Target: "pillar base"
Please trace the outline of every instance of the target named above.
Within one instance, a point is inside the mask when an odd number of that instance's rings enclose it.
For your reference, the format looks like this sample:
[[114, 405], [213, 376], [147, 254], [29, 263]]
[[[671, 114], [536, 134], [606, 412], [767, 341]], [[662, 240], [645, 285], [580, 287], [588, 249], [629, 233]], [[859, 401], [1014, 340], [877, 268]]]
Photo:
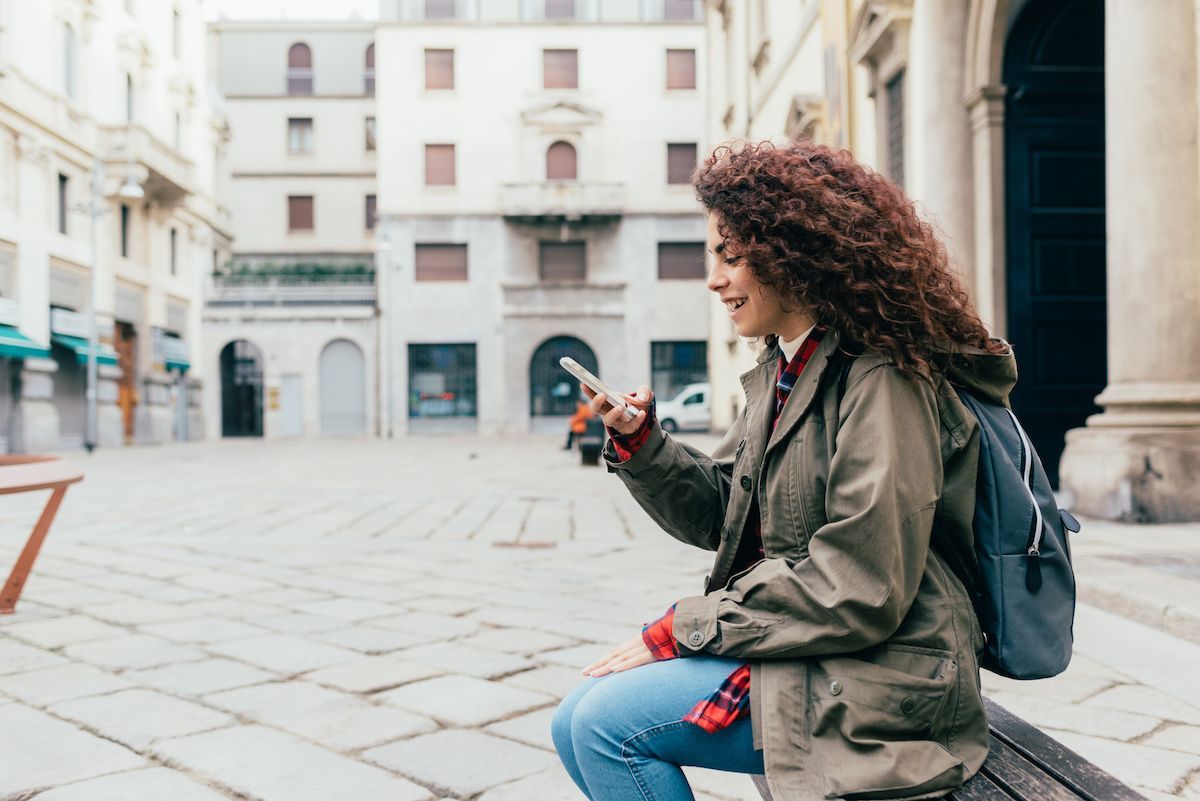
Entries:
[[1068, 432], [1060, 467], [1060, 487], [1072, 509], [1083, 515], [1104, 519], [1131, 522], [1179, 522], [1200, 521], [1200, 494], [1197, 490], [1195, 477], [1200, 474], [1200, 427], [1135, 427], [1095, 425], [1106, 415], [1097, 415], [1089, 426]]

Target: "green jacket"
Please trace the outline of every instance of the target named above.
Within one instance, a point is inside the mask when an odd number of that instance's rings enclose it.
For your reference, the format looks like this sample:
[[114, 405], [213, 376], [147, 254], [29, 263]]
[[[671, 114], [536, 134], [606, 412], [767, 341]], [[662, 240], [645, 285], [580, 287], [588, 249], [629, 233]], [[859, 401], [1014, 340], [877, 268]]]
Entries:
[[[988, 754], [987, 728], [979, 688], [977, 653], [984, 643], [971, 602], [941, 556], [929, 549], [933, 529], [964, 558], [973, 559], [971, 528], [979, 447], [976, 423], [940, 372], [931, 379], [905, 377], [888, 358], [870, 351], [852, 362], [839, 400], [839, 377], [844, 363], [837, 332], [829, 330], [771, 429], [779, 348], [771, 345], [742, 379], [747, 405], [712, 457], [669, 437], [655, 424], [646, 444], [625, 464], [607, 459], [641, 505], [672, 537], [717, 553], [704, 594], [677, 601], [674, 633], [683, 656], [702, 653], [744, 658], [751, 661], [751, 713], [755, 748], [763, 749], [767, 779], [776, 801], [802, 797], [804, 784], [796, 774], [806, 764], [819, 773], [826, 797], [909, 799], [937, 797], [959, 786], [979, 769]], [[1004, 402], [1015, 380], [1014, 358], [977, 353], [952, 379], [995, 401]], [[754, 499], [760, 508], [765, 559], [736, 575], [728, 575]]]

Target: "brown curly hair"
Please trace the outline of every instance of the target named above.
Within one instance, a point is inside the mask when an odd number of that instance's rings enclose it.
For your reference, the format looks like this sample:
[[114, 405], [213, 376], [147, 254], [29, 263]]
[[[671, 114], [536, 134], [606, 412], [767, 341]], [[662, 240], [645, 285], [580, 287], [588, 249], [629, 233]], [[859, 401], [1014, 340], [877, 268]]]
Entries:
[[902, 371], [914, 375], [946, 364], [955, 345], [971, 346], [995, 353], [1004, 347], [989, 337], [939, 239], [898, 186], [854, 160], [850, 152], [800, 140], [779, 147], [769, 142], [718, 147], [695, 176], [694, 184], [700, 204], [716, 215], [727, 252], [742, 257], [760, 283], [773, 287], [785, 301], [811, 310], [816, 319], [839, 330], [851, 346], [871, 348], [891, 356]]

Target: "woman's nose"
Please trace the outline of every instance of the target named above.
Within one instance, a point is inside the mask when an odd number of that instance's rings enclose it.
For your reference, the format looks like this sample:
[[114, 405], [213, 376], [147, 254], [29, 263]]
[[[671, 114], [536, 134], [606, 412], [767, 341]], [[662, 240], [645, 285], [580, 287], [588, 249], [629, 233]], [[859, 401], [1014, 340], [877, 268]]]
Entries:
[[714, 260], [714, 263], [708, 275], [706, 285], [709, 290], [718, 293], [730, 283], [719, 258]]

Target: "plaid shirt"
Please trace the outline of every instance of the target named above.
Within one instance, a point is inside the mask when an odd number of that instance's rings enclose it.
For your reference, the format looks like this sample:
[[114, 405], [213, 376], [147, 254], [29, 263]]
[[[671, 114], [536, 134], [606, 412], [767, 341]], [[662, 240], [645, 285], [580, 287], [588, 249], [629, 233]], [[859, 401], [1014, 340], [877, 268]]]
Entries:
[[[743, 662], [712, 695], [699, 701], [683, 720], [711, 733], [727, 727], [749, 713], [750, 665]], [[818, 324], [810, 333], [791, 360], [779, 359], [773, 426], [778, 421], [779, 415], [799, 376], [822, 340], [827, 328]], [[678, 645], [673, 633], [674, 603], [661, 618], [643, 626], [642, 637], [649, 651], [658, 661], [679, 657]], [[757, 505], [753, 503], [731, 572], [735, 573], [764, 558], [760, 516]], [[651, 418], [649, 413], [642, 426], [630, 436], [623, 436], [610, 429], [610, 435], [621, 462], [629, 459], [648, 438]]]

